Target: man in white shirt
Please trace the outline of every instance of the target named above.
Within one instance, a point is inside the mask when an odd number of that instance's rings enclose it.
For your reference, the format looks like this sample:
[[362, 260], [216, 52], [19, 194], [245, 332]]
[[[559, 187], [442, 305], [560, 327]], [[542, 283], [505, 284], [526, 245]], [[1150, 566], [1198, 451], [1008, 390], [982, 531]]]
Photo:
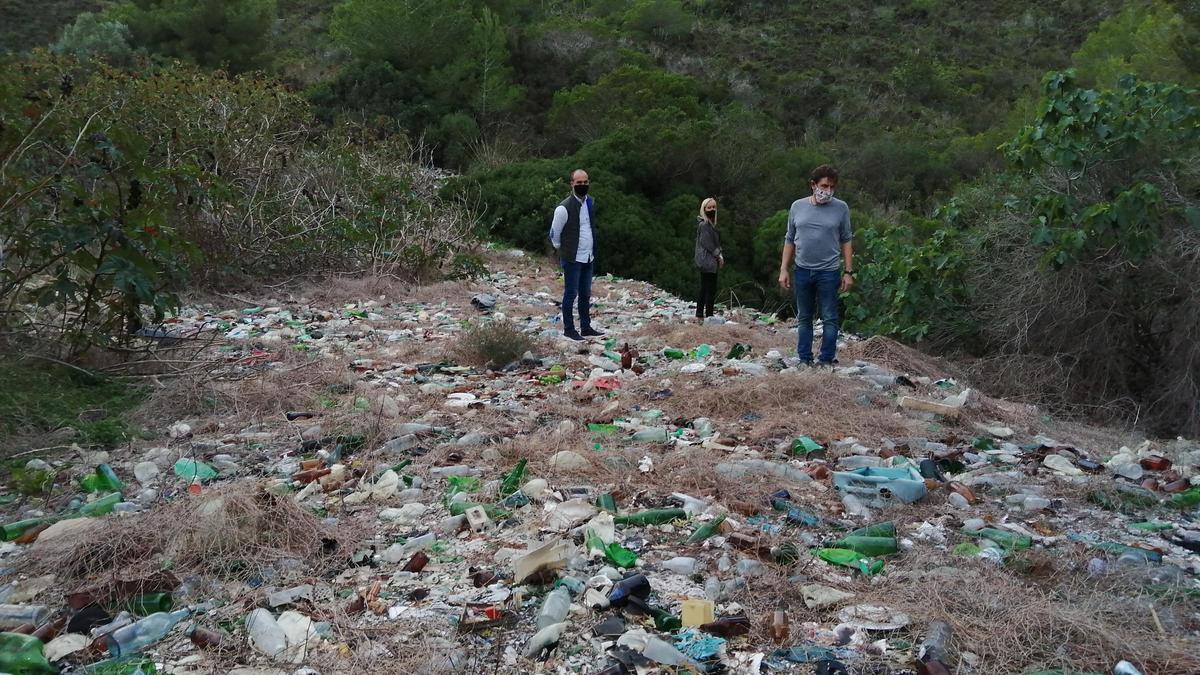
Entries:
[[[590, 324], [590, 300], [594, 261], [595, 235], [594, 203], [592, 197], [588, 196], [590, 181], [588, 174], [581, 169], [573, 172], [571, 177], [572, 193], [557, 206], [553, 215], [550, 238], [559, 255], [564, 274], [564, 292], [561, 306], [565, 338], [576, 341], [583, 341], [588, 337], [599, 337], [605, 335]], [[573, 307], [578, 301], [579, 325], [580, 330], [576, 330], [573, 315]]]

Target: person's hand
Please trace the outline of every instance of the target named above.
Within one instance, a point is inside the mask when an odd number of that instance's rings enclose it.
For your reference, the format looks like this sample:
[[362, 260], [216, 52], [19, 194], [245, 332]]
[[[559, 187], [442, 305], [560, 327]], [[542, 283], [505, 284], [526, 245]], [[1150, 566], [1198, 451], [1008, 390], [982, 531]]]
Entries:
[[725, 265], [725, 261], [723, 257], [724, 256], [718, 256], [718, 264], [719, 268], [723, 268]]
[[844, 293], [849, 291], [853, 287], [854, 283], [853, 277], [849, 274], [843, 274], [841, 282], [840, 291]]
[[784, 289], [790, 289], [791, 285], [791, 281], [790, 276], [786, 270], [781, 270], [779, 275], [778, 282], [780, 287]]

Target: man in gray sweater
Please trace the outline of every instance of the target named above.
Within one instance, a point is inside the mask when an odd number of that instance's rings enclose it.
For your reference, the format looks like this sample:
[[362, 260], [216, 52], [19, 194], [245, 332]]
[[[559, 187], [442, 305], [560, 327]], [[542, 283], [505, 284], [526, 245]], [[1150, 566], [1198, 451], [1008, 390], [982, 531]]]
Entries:
[[831, 366], [835, 363], [839, 328], [838, 291], [847, 292], [853, 287], [853, 250], [849, 208], [845, 201], [832, 197], [839, 177], [835, 168], [821, 164], [810, 175], [811, 195], [797, 200], [791, 205], [779, 274], [779, 286], [793, 290], [798, 322], [797, 356], [806, 364], [813, 364], [813, 309], [818, 307], [824, 327], [818, 361], [819, 365]]

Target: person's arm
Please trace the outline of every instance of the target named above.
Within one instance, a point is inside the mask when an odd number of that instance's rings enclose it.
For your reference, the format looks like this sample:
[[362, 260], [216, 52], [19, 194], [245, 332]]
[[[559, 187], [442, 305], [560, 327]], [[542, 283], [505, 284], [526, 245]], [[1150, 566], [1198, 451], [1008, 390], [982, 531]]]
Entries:
[[846, 241], [841, 244], [843, 264], [843, 273], [841, 283], [841, 292], [847, 292], [853, 287], [854, 283], [853, 270], [853, 246], [852, 241]]
[[790, 289], [791, 283], [790, 264], [795, 252], [795, 246], [794, 242], [795, 232], [795, 226], [790, 213], [789, 214], [787, 232], [785, 236], [778, 281], [781, 288]]
[[843, 273], [841, 283], [841, 292], [847, 292], [854, 286], [854, 276], [852, 232], [848, 208], [839, 228], [839, 237], [841, 242], [841, 246], [843, 266]]
[[567, 212], [565, 206], [559, 205], [554, 212], [550, 234], [550, 238], [554, 248], [559, 250], [561, 243], [561, 233], [567, 221]]

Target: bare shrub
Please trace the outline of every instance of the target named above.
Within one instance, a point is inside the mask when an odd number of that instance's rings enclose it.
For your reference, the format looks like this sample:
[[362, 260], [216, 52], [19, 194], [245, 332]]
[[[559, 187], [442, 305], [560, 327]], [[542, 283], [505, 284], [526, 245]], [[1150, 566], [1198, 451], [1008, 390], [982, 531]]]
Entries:
[[501, 368], [521, 359], [525, 353], [535, 351], [537, 347], [536, 341], [510, 320], [494, 320], [477, 323], [464, 332], [454, 350], [455, 355], [464, 362], [480, 367]]

